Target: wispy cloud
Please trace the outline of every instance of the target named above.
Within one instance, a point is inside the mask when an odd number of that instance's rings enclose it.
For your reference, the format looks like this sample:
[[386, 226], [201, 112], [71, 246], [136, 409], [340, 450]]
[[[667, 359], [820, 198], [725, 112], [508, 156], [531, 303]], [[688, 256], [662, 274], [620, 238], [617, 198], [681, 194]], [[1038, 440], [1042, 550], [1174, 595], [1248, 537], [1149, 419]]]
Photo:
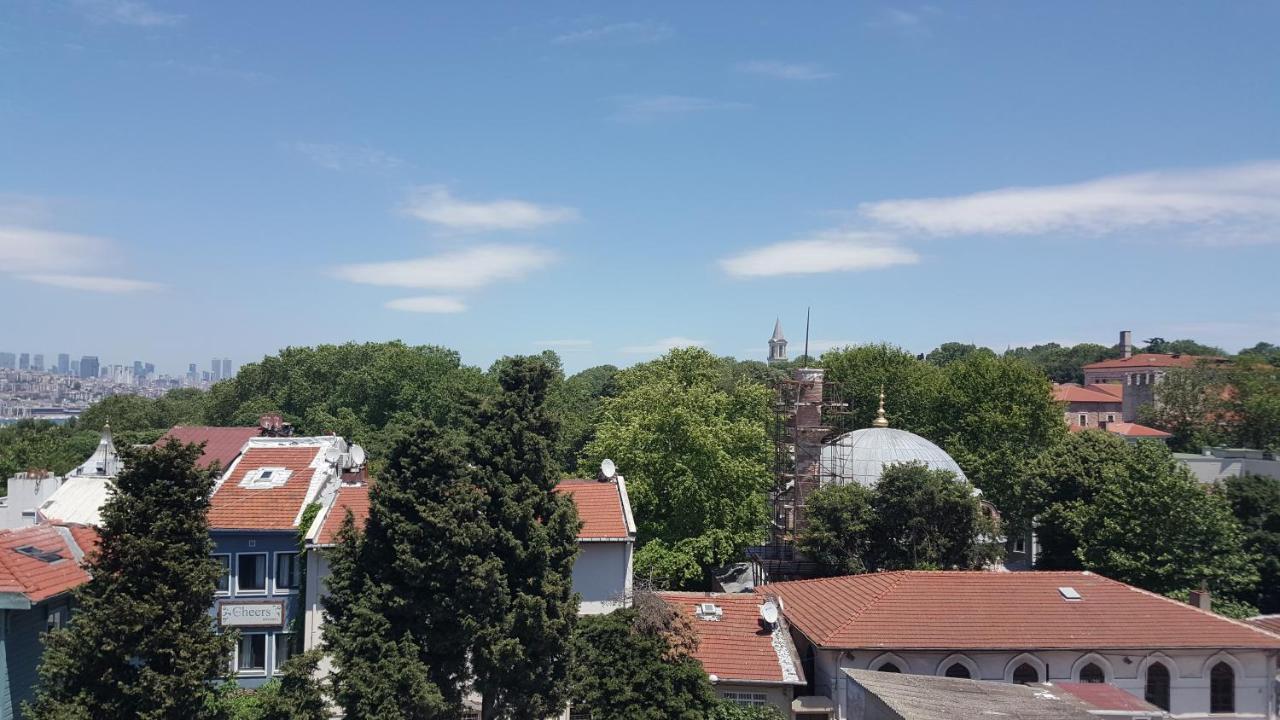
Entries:
[[615, 106], [614, 118], [625, 122], [643, 122], [715, 111], [739, 110], [749, 108], [747, 103], [704, 97], [665, 94], [667, 95], [624, 95], [613, 98]]
[[367, 145], [352, 145], [336, 143], [295, 142], [287, 145], [288, 149], [300, 155], [318, 166], [337, 171], [353, 170], [380, 171], [392, 169], [403, 165], [403, 159]]
[[[1008, 188], [951, 197], [888, 200], [859, 205], [859, 214], [873, 222], [903, 231], [936, 236], [979, 235], [1036, 235], [1065, 231], [1077, 233], [1104, 234], [1140, 227], [1198, 226], [1205, 239], [1221, 232], [1229, 236], [1280, 238], [1280, 162], [1265, 162], [1256, 164], [1185, 171], [1164, 171], [1106, 177], [1074, 184]], [[1255, 233], [1263, 223], [1268, 233]]]
[[809, 81], [833, 78], [837, 74], [816, 63], [805, 63], [787, 62], [772, 60], [756, 60], [739, 63], [735, 66], [738, 71], [778, 79], [798, 81]]
[[18, 276], [22, 279], [38, 283], [71, 290], [118, 294], [157, 290], [164, 286], [153, 282], [114, 277], [54, 274], [30, 274]]
[[533, 343], [536, 347], [550, 348], [565, 352], [585, 351], [590, 349], [593, 345], [593, 341], [585, 339], [562, 339], [560, 340], [540, 340]]
[[626, 21], [585, 27], [557, 35], [551, 40], [555, 44], [563, 45], [580, 44], [609, 44], [632, 45], [657, 43], [670, 38], [674, 33], [668, 25], [651, 21]]
[[424, 221], [454, 230], [466, 231], [518, 230], [535, 228], [574, 220], [579, 217], [578, 211], [571, 207], [540, 205], [523, 200], [507, 199], [488, 201], [467, 201], [454, 197], [447, 187], [442, 185], [430, 185], [416, 189], [404, 207], [405, 212]]
[[704, 341], [677, 336], [659, 339], [649, 344], [628, 346], [621, 348], [621, 352], [631, 354], [661, 354], [676, 348], [687, 347], [704, 347], [708, 344]]
[[395, 261], [352, 264], [339, 267], [333, 272], [337, 277], [351, 282], [379, 286], [449, 290], [462, 290], [478, 288], [500, 281], [519, 279], [554, 262], [554, 254], [548, 250], [532, 246], [504, 245], [482, 245], [459, 251], [427, 257]]
[[26, 273], [73, 270], [87, 267], [106, 256], [110, 248], [110, 242], [102, 238], [92, 236], [49, 231], [24, 227], [8, 226], [0, 228], [0, 269], [7, 272]]
[[141, 0], [75, 0], [75, 4], [94, 22], [110, 23], [140, 27], [163, 27], [180, 25], [185, 19], [185, 15], [163, 12], [155, 9]]
[[467, 308], [465, 304], [458, 298], [450, 296], [419, 296], [391, 300], [384, 305], [389, 309], [409, 312], [441, 314], [448, 314], [464, 312]]
[[910, 249], [895, 244], [890, 236], [884, 234], [839, 230], [827, 230], [815, 234], [807, 238], [765, 246], [719, 261], [722, 267], [729, 275], [739, 277], [753, 277], [883, 269], [891, 266], [913, 264], [919, 261], [918, 255]]

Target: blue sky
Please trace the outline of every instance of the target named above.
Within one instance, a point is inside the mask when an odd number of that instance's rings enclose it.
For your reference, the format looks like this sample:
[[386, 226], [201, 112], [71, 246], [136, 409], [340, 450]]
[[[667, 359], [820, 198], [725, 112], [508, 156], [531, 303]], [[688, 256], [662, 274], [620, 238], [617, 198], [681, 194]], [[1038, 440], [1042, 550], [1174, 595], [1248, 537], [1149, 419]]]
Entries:
[[204, 2], [169, 0], [9, 0], [0, 14], [0, 351], [99, 353], [105, 362], [153, 361], [171, 373], [221, 354], [243, 363], [287, 345], [391, 339], [447, 345], [482, 367], [502, 355], [556, 348], [570, 369], [647, 359], [671, 344], [701, 343], [719, 354], [763, 358], [776, 315], [799, 350], [805, 306], [813, 306], [813, 345], [887, 340], [921, 353], [948, 339], [1002, 347], [1054, 340], [1111, 342], [1124, 327], [1140, 338], [1190, 336], [1235, 348], [1280, 337], [1280, 5], [1272, 2], [1196, 3], [460, 3]]

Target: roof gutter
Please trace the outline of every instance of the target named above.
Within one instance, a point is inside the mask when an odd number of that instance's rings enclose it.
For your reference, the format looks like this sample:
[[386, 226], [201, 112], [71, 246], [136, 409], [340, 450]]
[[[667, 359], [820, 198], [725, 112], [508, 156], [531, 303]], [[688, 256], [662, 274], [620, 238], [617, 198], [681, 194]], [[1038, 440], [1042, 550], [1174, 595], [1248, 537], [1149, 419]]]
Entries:
[[31, 608], [32, 604], [30, 600], [24, 593], [9, 591], [0, 591], [0, 610], [26, 610]]

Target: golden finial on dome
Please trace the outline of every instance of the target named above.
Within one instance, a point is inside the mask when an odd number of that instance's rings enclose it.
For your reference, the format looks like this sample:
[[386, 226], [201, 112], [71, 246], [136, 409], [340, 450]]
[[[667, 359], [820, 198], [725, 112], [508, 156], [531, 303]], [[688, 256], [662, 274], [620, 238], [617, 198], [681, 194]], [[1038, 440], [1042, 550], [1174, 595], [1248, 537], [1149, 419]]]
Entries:
[[879, 406], [876, 417], [872, 424], [874, 427], [881, 428], [889, 427], [889, 422], [885, 416], [884, 401], [885, 396], [882, 385], [879, 395]]

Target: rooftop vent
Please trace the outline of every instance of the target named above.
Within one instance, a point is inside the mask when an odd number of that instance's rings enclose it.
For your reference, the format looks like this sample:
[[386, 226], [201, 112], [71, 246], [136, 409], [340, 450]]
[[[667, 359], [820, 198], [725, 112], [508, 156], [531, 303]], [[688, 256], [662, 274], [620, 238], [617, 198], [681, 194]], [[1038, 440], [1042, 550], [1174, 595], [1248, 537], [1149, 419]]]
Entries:
[[58, 552], [41, 550], [35, 546], [28, 545], [16, 548], [17, 552], [32, 558], [48, 563], [52, 563], [64, 559]]
[[272, 488], [284, 486], [293, 472], [289, 469], [281, 467], [263, 467], [249, 471], [240, 483], [241, 488], [258, 489]]
[[1058, 591], [1063, 598], [1068, 601], [1078, 601], [1082, 600], [1082, 596], [1075, 588], [1067, 586], [1058, 587]]
[[723, 609], [713, 603], [705, 602], [697, 605], [696, 614], [699, 619], [706, 621], [717, 621], [723, 616]]

